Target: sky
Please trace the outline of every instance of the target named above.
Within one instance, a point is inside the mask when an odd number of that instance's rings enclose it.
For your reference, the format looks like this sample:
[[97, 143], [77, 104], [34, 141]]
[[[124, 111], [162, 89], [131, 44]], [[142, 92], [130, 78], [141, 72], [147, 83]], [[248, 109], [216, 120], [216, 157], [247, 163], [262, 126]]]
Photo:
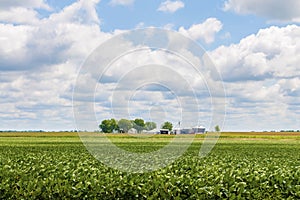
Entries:
[[[210, 128], [217, 124], [211, 119], [216, 118], [223, 131], [243, 131], [300, 130], [300, 2], [296, 0], [242, 0], [212, 0], [208, 1], [188, 0], [153, 0], [149, 1], [135, 0], [67, 0], [63, 1], [45, 0], [1, 0], [0, 6], [0, 130], [71, 130], [78, 129], [78, 106], [91, 105], [95, 116], [85, 115], [83, 120], [90, 120], [96, 125], [106, 118], [133, 118], [140, 117], [149, 121], [155, 121], [159, 124], [167, 120], [176, 125], [180, 121], [186, 121], [185, 126], [203, 125]], [[133, 52], [140, 44], [134, 45], [133, 39], [115, 43], [111, 50], [106, 44], [112, 44], [121, 35], [150, 27], [159, 28], [182, 38], [180, 41], [169, 38], [168, 42], [177, 47], [180, 56], [145, 46], [141, 50]], [[109, 66], [99, 66], [88, 74], [84, 74], [85, 67], [90, 55], [109, 56], [123, 48], [128, 51]], [[208, 59], [213, 63], [213, 69], [203, 68], [200, 74], [193, 70], [181, 57], [195, 63]], [[204, 51], [200, 58], [196, 56], [197, 52], [188, 51], [183, 41], [197, 43]], [[98, 72], [106, 67], [100, 78], [92, 76]], [[93, 91], [93, 102], [89, 102], [90, 96], [89, 91]], [[160, 40], [162, 35], [157, 35], [156, 40]], [[86, 79], [85, 75], [91, 75], [90, 79]], [[222, 106], [227, 108], [224, 114]]]

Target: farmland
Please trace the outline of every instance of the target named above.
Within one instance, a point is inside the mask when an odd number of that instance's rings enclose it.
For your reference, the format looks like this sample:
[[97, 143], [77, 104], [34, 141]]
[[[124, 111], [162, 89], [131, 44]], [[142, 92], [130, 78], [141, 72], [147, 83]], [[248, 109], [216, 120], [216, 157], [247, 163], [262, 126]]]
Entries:
[[[87, 151], [76, 133], [17, 133], [0, 133], [0, 199], [82, 199], [147, 199], [228, 199], [300, 199], [300, 133], [223, 133], [214, 148], [208, 156], [201, 159], [198, 155], [204, 136], [198, 135], [192, 144], [184, 155], [172, 164], [157, 171], [139, 174], [132, 174], [119, 171], [108, 167], [97, 160]], [[117, 134], [109, 136], [116, 145], [129, 151], [138, 152], [147, 152], [156, 150], [167, 144], [173, 136], [159, 135], [154, 137], [141, 139]]]

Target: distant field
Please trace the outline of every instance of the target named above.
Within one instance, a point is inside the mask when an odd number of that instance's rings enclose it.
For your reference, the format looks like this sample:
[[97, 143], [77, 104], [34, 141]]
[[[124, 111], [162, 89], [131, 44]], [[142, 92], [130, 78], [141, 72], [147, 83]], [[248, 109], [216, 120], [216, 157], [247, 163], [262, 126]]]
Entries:
[[78, 135], [78, 133], [76, 132], [0, 132], [0, 137], [63, 137], [70, 136], [77, 137]]
[[[141, 174], [130, 174], [109, 168], [98, 161], [86, 150], [77, 133], [71, 132], [11, 132], [5, 133], [1, 132], [0, 137], [0, 199], [135, 199], [253, 199], [300, 199], [300, 133], [282, 132], [276, 133], [272, 132], [252, 133], [222, 133], [216, 145], [209, 155], [203, 158], [198, 156], [205, 135], [197, 135], [193, 143], [182, 157], [169, 166], [154, 172]], [[175, 136], [159, 135], [150, 138], [144, 137], [132, 137], [125, 134], [108, 134], [112, 141], [120, 147], [133, 152], [147, 152], [157, 150], [170, 141]], [[99, 137], [105, 135], [99, 133]]]
[[[220, 136], [221, 138], [232, 137], [243, 138], [247, 137], [252, 138], [262, 138], [269, 137], [274, 138], [279, 137], [277, 138], [291, 137], [300, 138], [300, 132], [221, 132]], [[73, 137], [77, 137], [79, 133], [77, 132], [0, 132], [0, 137], [65, 137], [69, 136]], [[105, 134], [111, 137], [118, 137], [123, 136], [125, 137], [129, 135], [127, 134]], [[169, 137], [171, 136], [157, 134], [156, 138], [157, 137]], [[197, 137], [205, 137], [206, 134], [198, 134]], [[103, 135], [102, 133], [91, 133], [94, 134], [98, 134]], [[80, 134], [85, 134], [84, 132], [80, 132]]]
[[247, 138], [253, 138], [272, 139], [300, 139], [300, 132], [222, 132], [221, 137], [222, 138], [242, 138], [240, 139]]
[[253, 136], [257, 137], [262, 136], [300, 136], [300, 132], [222, 132], [222, 135], [227, 136], [227, 135], [232, 136]]

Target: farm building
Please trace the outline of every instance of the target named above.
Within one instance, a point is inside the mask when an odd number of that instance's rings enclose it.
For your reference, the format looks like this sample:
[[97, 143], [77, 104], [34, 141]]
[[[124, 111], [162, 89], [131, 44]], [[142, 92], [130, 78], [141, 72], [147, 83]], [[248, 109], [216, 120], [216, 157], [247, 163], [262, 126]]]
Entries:
[[142, 133], [151, 134], [155, 134], [160, 133], [160, 130], [158, 129], [155, 129], [151, 130], [143, 130]]
[[201, 134], [205, 133], [205, 127], [201, 126], [197, 127], [189, 128], [179, 128], [173, 129], [173, 132], [176, 134]]
[[194, 127], [192, 128], [195, 134], [201, 134], [205, 133], [205, 127], [201, 126], [197, 127]]
[[160, 129], [160, 134], [170, 134], [170, 133], [169, 129]]
[[133, 134], [137, 133], [137, 130], [133, 128], [132, 128], [128, 130], [128, 133]]

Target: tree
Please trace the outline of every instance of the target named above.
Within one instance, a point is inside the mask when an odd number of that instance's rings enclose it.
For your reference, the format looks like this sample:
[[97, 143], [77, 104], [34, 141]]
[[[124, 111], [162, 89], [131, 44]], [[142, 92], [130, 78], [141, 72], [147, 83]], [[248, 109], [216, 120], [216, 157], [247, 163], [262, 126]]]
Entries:
[[139, 134], [143, 129], [144, 131], [145, 125], [145, 123], [143, 119], [138, 119], [138, 118], [133, 121], [133, 126], [137, 131]]
[[172, 123], [167, 121], [166, 123], [165, 121], [161, 128], [164, 129], [169, 129], [167, 130], [171, 131], [173, 127]]
[[99, 126], [100, 129], [105, 133], [112, 133], [114, 131], [119, 129], [118, 124], [117, 126], [117, 121], [114, 119], [105, 119], [107, 120], [103, 120]]
[[119, 129], [124, 131], [125, 133], [129, 132], [127, 131], [133, 127], [133, 126], [132, 122], [130, 120], [124, 119], [122, 119], [118, 121], [118, 125]]
[[149, 130], [147, 131], [155, 129], [157, 126], [155, 122], [146, 122], [145, 124], [146, 130]]
[[220, 128], [219, 125], [216, 125], [215, 127], [215, 131], [218, 132], [220, 132]]

